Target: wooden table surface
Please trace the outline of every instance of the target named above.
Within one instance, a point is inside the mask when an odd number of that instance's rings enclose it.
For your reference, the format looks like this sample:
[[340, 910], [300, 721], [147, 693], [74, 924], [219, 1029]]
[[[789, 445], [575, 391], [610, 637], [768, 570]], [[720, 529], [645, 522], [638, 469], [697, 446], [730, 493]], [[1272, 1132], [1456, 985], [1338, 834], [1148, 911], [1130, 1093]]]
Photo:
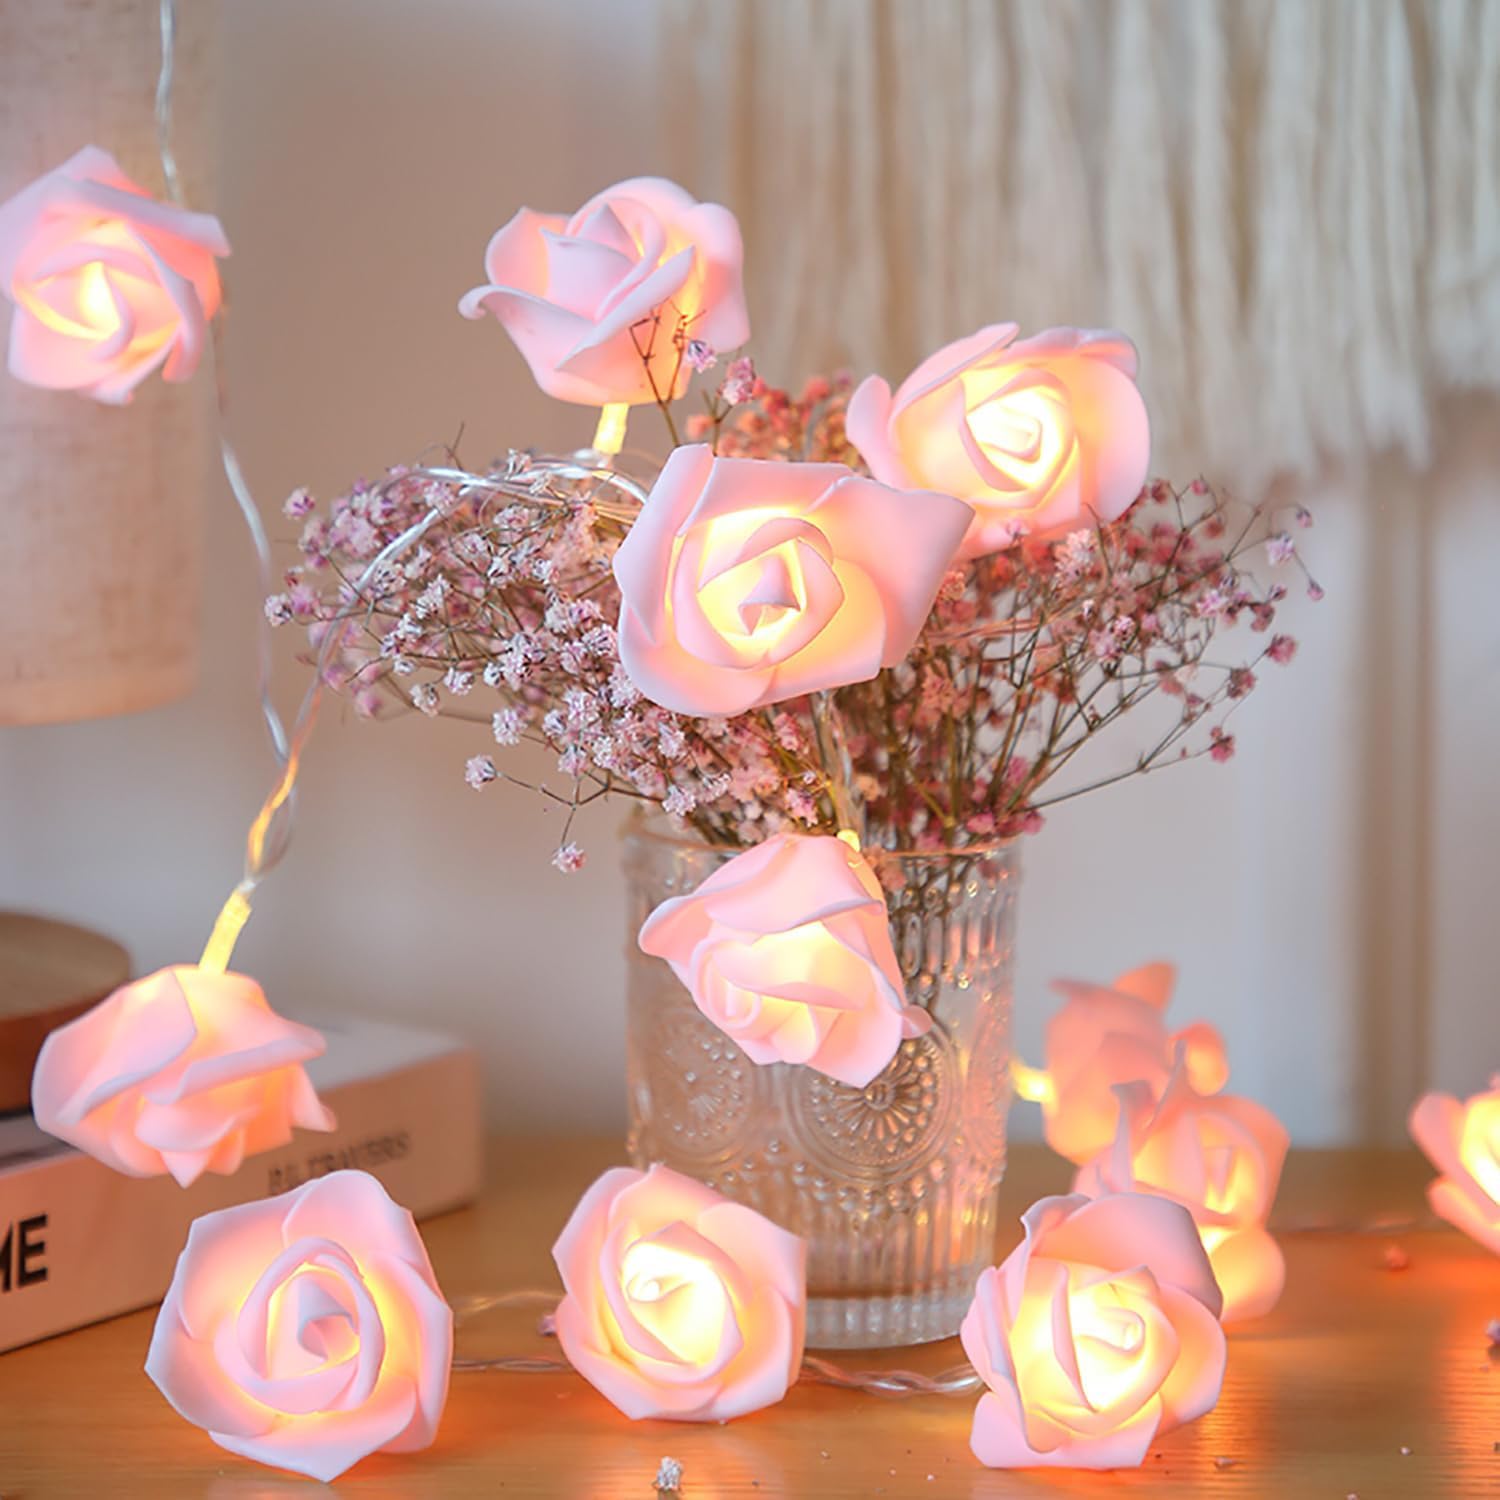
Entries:
[[[1111, 1474], [986, 1472], [966, 1445], [974, 1396], [890, 1399], [801, 1384], [779, 1406], [722, 1427], [628, 1422], [573, 1374], [457, 1373], [437, 1446], [424, 1454], [372, 1457], [328, 1488], [229, 1456], [175, 1416], [141, 1372], [154, 1314], [142, 1312], [0, 1357], [0, 1496], [5, 1500], [207, 1497], [211, 1500], [303, 1500], [318, 1492], [383, 1500], [546, 1497], [550, 1500], [652, 1500], [658, 1460], [669, 1454], [684, 1464], [683, 1500], [876, 1496], [1000, 1500], [1004, 1497], [1277, 1497], [1281, 1500], [1401, 1500], [1500, 1495], [1500, 1357], [1490, 1355], [1485, 1325], [1500, 1314], [1500, 1261], [1448, 1229], [1426, 1227], [1362, 1233], [1306, 1227], [1424, 1216], [1425, 1166], [1414, 1153], [1293, 1153], [1278, 1209], [1289, 1268], [1287, 1293], [1272, 1316], [1231, 1335], [1227, 1379], [1216, 1411], [1160, 1441], [1142, 1469]], [[579, 1191], [620, 1152], [608, 1142], [536, 1140], [493, 1143], [491, 1185], [478, 1207], [429, 1222], [424, 1229], [439, 1277], [449, 1296], [553, 1284], [547, 1250]], [[535, 1314], [498, 1313], [460, 1329], [461, 1353], [554, 1353], [534, 1332]], [[1040, 1149], [1018, 1150], [1005, 1191], [1011, 1217], [1040, 1193], [1066, 1187], [1067, 1169]], [[961, 1358], [956, 1341], [891, 1356], [836, 1355], [843, 1363], [898, 1363], [934, 1371]]]

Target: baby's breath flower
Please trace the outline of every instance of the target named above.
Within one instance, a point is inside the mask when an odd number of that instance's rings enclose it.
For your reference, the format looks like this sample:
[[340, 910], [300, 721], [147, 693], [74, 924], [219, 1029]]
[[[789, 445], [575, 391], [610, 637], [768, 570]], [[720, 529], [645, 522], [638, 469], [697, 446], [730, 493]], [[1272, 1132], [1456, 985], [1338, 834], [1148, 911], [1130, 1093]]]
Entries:
[[467, 760], [465, 768], [465, 780], [472, 789], [479, 790], [497, 778], [498, 772], [492, 759], [487, 755], [476, 755]]
[[575, 842], [568, 842], [557, 849], [552, 858], [552, 863], [556, 869], [565, 874], [572, 874], [582, 869], [586, 861], [586, 854]]
[[492, 719], [492, 733], [496, 743], [506, 747], [519, 743], [526, 724], [525, 715], [518, 708], [510, 707], [494, 713]]

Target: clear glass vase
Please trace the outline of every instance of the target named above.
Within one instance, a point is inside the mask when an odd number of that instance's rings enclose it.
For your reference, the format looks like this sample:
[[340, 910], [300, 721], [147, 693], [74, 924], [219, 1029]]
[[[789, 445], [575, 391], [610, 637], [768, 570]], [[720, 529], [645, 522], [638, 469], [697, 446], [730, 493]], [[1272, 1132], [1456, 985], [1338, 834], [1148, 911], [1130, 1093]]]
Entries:
[[630, 960], [627, 1037], [629, 1152], [637, 1167], [660, 1162], [703, 1181], [803, 1237], [808, 1243], [808, 1343], [823, 1348], [893, 1347], [941, 1339], [956, 1332], [995, 1244], [997, 1195], [1005, 1164], [1015, 909], [1020, 877], [1019, 845], [893, 856], [905, 885], [889, 897], [893, 940], [910, 1000], [927, 1010], [935, 1022], [926, 1036], [905, 1042], [885, 1072], [863, 1089], [843, 1085], [803, 1066], [754, 1064], [699, 1011], [665, 962], [640, 953], [634, 940], [641, 924], [662, 900], [692, 891], [731, 854], [641, 824], [626, 833]]

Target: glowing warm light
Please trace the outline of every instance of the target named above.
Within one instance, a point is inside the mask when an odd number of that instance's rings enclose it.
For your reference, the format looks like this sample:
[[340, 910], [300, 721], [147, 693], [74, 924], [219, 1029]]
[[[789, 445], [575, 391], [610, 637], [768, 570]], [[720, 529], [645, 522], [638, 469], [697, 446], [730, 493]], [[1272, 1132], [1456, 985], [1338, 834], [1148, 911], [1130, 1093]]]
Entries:
[[195, 1221], [155, 1325], [145, 1371], [177, 1411], [229, 1452], [328, 1482], [374, 1451], [408, 1452], [431, 1445], [445, 1403], [452, 1352], [452, 1318], [411, 1215], [391, 1201], [378, 1181], [364, 1172], [338, 1171], [286, 1194], [209, 1214]]
[[1159, 1435], [1208, 1411], [1218, 1399], [1225, 1363], [1225, 1341], [1218, 1321], [1220, 1295], [1191, 1217], [1182, 1206], [1144, 1194], [1119, 1194], [1094, 1202], [1080, 1196], [1044, 1198], [1023, 1215], [1024, 1240], [1000, 1267], [983, 1271], [961, 1331], [964, 1350], [989, 1389], [975, 1411], [970, 1446], [983, 1464], [1006, 1468], [1041, 1466], [1108, 1468], [1138, 1465]]
[[780, 1401], [800, 1365], [805, 1325], [805, 1247], [802, 1241], [750, 1210], [663, 1166], [644, 1172], [621, 1168], [608, 1171], [584, 1194], [552, 1251], [567, 1292], [556, 1313], [558, 1339], [573, 1366], [628, 1417], [723, 1421]]
[[1017, 1059], [1011, 1062], [1012, 1084], [1017, 1097], [1027, 1101], [1051, 1104], [1055, 1101], [1055, 1093], [1050, 1076], [1045, 1070], [1032, 1067]]
[[846, 432], [876, 478], [892, 486], [932, 488], [964, 499], [975, 512], [960, 555], [973, 558], [1011, 545], [1019, 534], [1052, 535], [1117, 519], [1138, 495], [1149, 470], [1149, 421], [1135, 381], [1137, 362], [1133, 347], [1121, 334], [1057, 328], [1017, 341], [1015, 324], [996, 324], [949, 344], [926, 358], [893, 393], [885, 380], [871, 375], [854, 392], [847, 411]]
[[970, 403], [966, 418], [970, 434], [995, 473], [991, 483], [1008, 484], [1020, 492], [1053, 485], [1065, 464], [1076, 461], [1076, 448], [1066, 392], [1056, 381], [1010, 389], [1004, 382], [994, 389], [994, 381], [971, 377], [964, 380], [963, 388]]
[[606, 457], [617, 455], [622, 449], [625, 439], [630, 406], [625, 403], [612, 403], [602, 406], [592, 445], [594, 451]]
[[922, 628], [972, 513], [948, 494], [896, 492], [834, 464], [719, 458], [702, 444], [675, 448], [613, 561], [622, 599], [618, 630], [622, 666], [636, 687], [655, 704], [691, 715], [731, 714], [871, 678], [904, 658]]
[[700, 1009], [753, 1063], [801, 1063], [851, 1086], [866, 1087], [890, 1064], [903, 1039], [923, 1034], [932, 1024], [925, 1010], [906, 1004], [902, 976], [890, 939], [888, 909], [876, 875], [858, 849], [843, 839], [781, 834], [728, 861], [692, 893], [663, 902], [640, 929], [641, 950], [667, 960]]
[[1500, 1204], [1500, 1095], [1476, 1096], [1466, 1109], [1459, 1147], [1460, 1159], [1491, 1200]]
[[[495, 317], [519, 349], [539, 386], [556, 399], [598, 406], [643, 404], [680, 396], [692, 370], [674, 351], [674, 343], [684, 331], [718, 349], [736, 349], [750, 337], [742, 283], [742, 244], [738, 222], [725, 207], [697, 203], [684, 189], [662, 178], [634, 178], [603, 190], [570, 217], [520, 210], [490, 241], [484, 263], [489, 282], [466, 293], [458, 307], [466, 318]], [[619, 451], [595, 440], [603, 453]]]
[[51, 389], [71, 389], [111, 404], [129, 400], [136, 385], [159, 368], [165, 380], [186, 380], [194, 372], [221, 296], [215, 260], [229, 249], [216, 219], [151, 200], [104, 151], [89, 146], [0, 206], [0, 290], [17, 305], [10, 332], [9, 368], [22, 381]]
[[658, 1243], [636, 1242], [626, 1252], [621, 1261], [621, 1286], [634, 1314], [666, 1346], [680, 1363], [689, 1366], [705, 1366], [713, 1359], [726, 1318], [732, 1315], [732, 1306], [726, 1287], [709, 1261], [685, 1250], [672, 1250]]
[[1121, 1085], [1142, 1085], [1157, 1099], [1165, 1088], [1176, 1059], [1180, 1057], [1194, 1087], [1201, 1093], [1216, 1093], [1229, 1077], [1222, 1040], [1212, 1027], [1200, 1022], [1169, 1034], [1165, 1018], [1175, 981], [1175, 970], [1170, 963], [1152, 962], [1122, 974], [1107, 985], [1060, 979], [1053, 984], [1066, 1001], [1046, 1025], [1044, 1069], [1013, 1063], [1013, 1076], [1018, 1096], [1042, 1104], [1046, 1142], [1078, 1166], [1094, 1159], [1114, 1141], [1120, 1110], [1117, 1091]]
[[1410, 1133], [1441, 1175], [1429, 1185], [1428, 1196], [1434, 1212], [1494, 1253], [1500, 1254], [1500, 1074], [1492, 1080], [1490, 1089], [1461, 1101], [1446, 1094], [1430, 1093], [1420, 1098], [1410, 1114]]
[[294, 1127], [329, 1131], [335, 1122], [314, 1091], [302, 1064], [326, 1050], [320, 1033], [277, 1016], [256, 983], [244, 975], [178, 965], [124, 985], [91, 1010], [50, 1034], [39, 1054], [32, 1082], [32, 1107], [40, 1127], [133, 1177], [169, 1173], [184, 1187], [205, 1171], [233, 1173], [246, 1156], [288, 1143]]
[[251, 906], [248, 896], [237, 887], [220, 911], [200, 959], [199, 968], [208, 973], [222, 973], [226, 971], [239, 935], [251, 915]]
[[1284, 1256], [1265, 1227], [1275, 1196], [1288, 1144], [1287, 1132], [1269, 1111], [1250, 1100], [1226, 1095], [1202, 1096], [1193, 1089], [1185, 1061], [1181, 1057], [1159, 1101], [1144, 1084], [1124, 1087], [1125, 1101], [1114, 1146], [1078, 1171], [1074, 1190], [1094, 1196], [1112, 1192], [1149, 1192], [1174, 1200], [1191, 1212], [1224, 1296], [1223, 1321], [1229, 1324], [1267, 1314], [1279, 1299], [1285, 1280]]

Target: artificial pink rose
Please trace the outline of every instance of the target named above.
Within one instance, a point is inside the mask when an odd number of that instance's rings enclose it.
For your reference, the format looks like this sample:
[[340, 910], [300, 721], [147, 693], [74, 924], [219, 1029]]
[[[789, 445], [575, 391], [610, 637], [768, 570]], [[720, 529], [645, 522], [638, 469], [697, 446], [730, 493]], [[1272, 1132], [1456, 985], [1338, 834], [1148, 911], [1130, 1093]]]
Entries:
[[1189, 1076], [1200, 1093], [1212, 1093], [1223, 1087], [1228, 1075], [1222, 1040], [1215, 1029], [1201, 1022], [1170, 1034], [1163, 1017], [1175, 983], [1175, 969], [1170, 963], [1154, 962], [1123, 974], [1106, 986], [1071, 980], [1056, 980], [1053, 986], [1066, 1001], [1048, 1022], [1045, 1035], [1045, 1081], [1038, 1092], [1043, 1106], [1045, 1138], [1053, 1149], [1078, 1165], [1093, 1159], [1114, 1141], [1119, 1114], [1118, 1085], [1139, 1082], [1146, 1084], [1156, 1098], [1165, 1089], [1178, 1047], [1185, 1049]]
[[452, 1319], [411, 1214], [391, 1200], [375, 1177], [346, 1169], [311, 1181], [289, 1193], [207, 1214], [194, 1221], [155, 1325], [145, 1371], [175, 1409], [229, 1452], [328, 1482], [374, 1451], [409, 1452], [431, 1445], [445, 1404], [452, 1353]]
[[633, 684], [658, 705], [690, 715], [732, 715], [808, 693], [869, 679], [906, 657], [924, 624], [967, 523], [969, 508], [945, 494], [900, 494], [836, 464], [717, 458], [705, 444], [674, 449], [613, 561], [622, 596], [618, 631], [620, 658]]
[[975, 513], [961, 556], [968, 558], [1000, 550], [1025, 533], [1040, 536], [1117, 519], [1138, 496], [1148, 471], [1150, 444], [1149, 421], [1135, 380], [1137, 361], [1134, 347], [1118, 332], [1055, 328], [1015, 343], [1017, 324], [992, 324], [931, 354], [902, 383], [893, 397], [885, 380], [871, 375], [854, 392], [847, 411], [846, 432], [876, 478], [896, 487], [936, 489], [968, 501]]
[[128, 402], [135, 387], [158, 367], [166, 381], [186, 381], [196, 368], [221, 296], [215, 258], [229, 255], [228, 244], [217, 218], [156, 201], [121, 171], [111, 154], [90, 145], [0, 205], [0, 292], [15, 304], [9, 340], [9, 369], [16, 378], [39, 387], [74, 390], [110, 405]]
[[1124, 1101], [1115, 1144], [1077, 1172], [1073, 1190], [1095, 1197], [1116, 1192], [1150, 1192], [1180, 1203], [1192, 1214], [1224, 1298], [1222, 1320], [1227, 1324], [1265, 1315], [1276, 1305], [1285, 1284], [1285, 1262], [1280, 1248], [1265, 1226], [1274, 1201], [1289, 1142], [1287, 1131], [1270, 1111], [1251, 1100], [1222, 1094], [1207, 1097], [1194, 1091], [1182, 1058], [1159, 1099], [1143, 1083], [1122, 1086]]
[[302, 1064], [326, 1050], [320, 1033], [280, 1017], [270, 1008], [259, 985], [244, 975], [177, 965], [126, 984], [83, 1015], [50, 1033], [40, 1051], [32, 1080], [32, 1106], [39, 1126], [128, 1176], [170, 1174], [185, 1187], [206, 1170], [226, 1174], [235, 1172], [245, 1156], [286, 1144], [294, 1127], [330, 1131], [334, 1115], [319, 1102]]
[[975, 1410], [970, 1446], [981, 1462], [993, 1468], [1046, 1467], [1105, 1469], [1139, 1465], [1158, 1436], [1211, 1410], [1219, 1396], [1227, 1356], [1218, 1288], [1189, 1213], [1179, 1205], [1148, 1195], [1120, 1194], [1093, 1201], [1079, 1196], [1045, 1197], [1025, 1212], [1023, 1240], [1000, 1267], [984, 1270], [960, 1332], [964, 1350], [989, 1389]]
[[1414, 1139], [1442, 1175], [1429, 1185], [1428, 1195], [1433, 1211], [1492, 1252], [1500, 1256], [1500, 1075], [1495, 1076], [1489, 1091], [1476, 1094], [1463, 1101], [1442, 1093], [1425, 1093], [1412, 1109], [1409, 1125]]
[[[697, 203], [683, 188], [663, 178], [633, 178], [601, 191], [570, 218], [522, 209], [490, 240], [484, 263], [489, 283], [466, 293], [458, 308], [469, 319], [491, 312], [516, 344], [541, 389], [556, 399], [590, 405], [647, 403], [680, 395], [692, 373], [677, 333], [722, 351], [744, 344], [750, 334], [742, 283], [742, 241], [735, 215], [721, 205]], [[648, 321], [661, 311], [661, 326], [653, 330]], [[642, 354], [650, 347], [650, 377]]]
[[862, 855], [837, 837], [778, 834], [728, 861], [690, 894], [662, 902], [642, 927], [638, 941], [644, 952], [666, 959], [699, 1008], [753, 1063], [799, 1063], [855, 1088], [867, 1086], [888, 1066], [903, 1040], [927, 1032], [932, 1020], [924, 1010], [905, 1002], [902, 975], [891, 943], [887, 906], [877, 878]]
[[556, 1311], [557, 1338], [573, 1367], [628, 1417], [722, 1422], [779, 1402], [799, 1374], [805, 1333], [805, 1244], [761, 1215], [662, 1165], [645, 1172], [621, 1167], [607, 1171], [585, 1192], [552, 1250], [567, 1293]]

